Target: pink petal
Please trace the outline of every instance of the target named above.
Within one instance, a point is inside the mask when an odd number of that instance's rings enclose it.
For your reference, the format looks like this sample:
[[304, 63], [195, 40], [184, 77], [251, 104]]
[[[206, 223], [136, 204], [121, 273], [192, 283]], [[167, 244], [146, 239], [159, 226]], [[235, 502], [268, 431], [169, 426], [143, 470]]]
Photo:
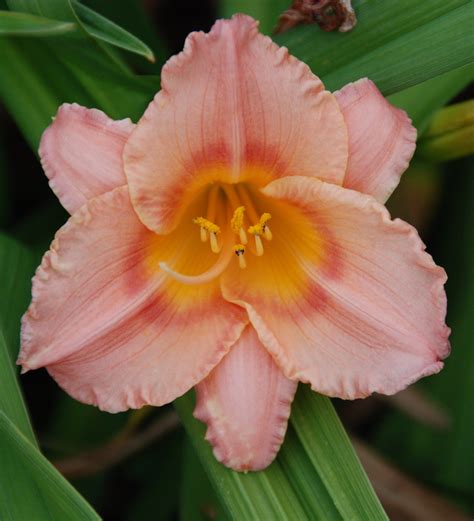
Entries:
[[390, 104], [381, 94], [373, 82], [367, 79], [362, 79], [354, 83], [349, 84], [339, 91], [334, 93], [339, 103], [347, 125], [349, 137], [349, 157], [347, 171], [343, 186], [373, 196], [380, 202], [384, 203], [399, 183], [401, 175], [407, 168], [415, 150], [417, 133], [406, 113]]
[[231, 182], [246, 180], [263, 186], [273, 178], [291, 175], [317, 176], [325, 181], [342, 184], [347, 160], [347, 133], [342, 115], [334, 96], [328, 92], [305, 64], [290, 56], [285, 48], [280, 48], [258, 32], [256, 22], [248, 16], [236, 15], [230, 20], [217, 21], [209, 34], [193, 33], [187, 38], [184, 51], [167, 62], [162, 71], [162, 88], [148, 108], [126, 146], [124, 156], [126, 174], [131, 188], [132, 201], [143, 222], [151, 229], [161, 233], [173, 228], [188, 193], [200, 185], [217, 180]]
[[237, 471], [260, 470], [266, 468], [274, 459], [283, 441], [297, 383], [287, 379], [261, 344], [253, 327], [248, 326], [230, 351], [205, 380], [196, 386], [197, 398], [195, 417], [208, 425], [206, 439], [212, 444], [216, 460]]
[[[314, 179], [293, 177], [275, 181], [262, 190], [266, 195], [277, 198], [298, 208], [311, 225], [319, 240], [314, 242], [315, 255], [302, 256], [286, 268], [297, 282], [294, 287], [282, 286], [276, 276], [273, 285], [278, 291], [257, 294], [252, 287], [240, 285], [236, 275], [227, 277], [224, 284], [224, 297], [246, 307], [261, 340], [288, 378], [311, 383], [313, 389], [324, 394], [350, 399], [364, 397], [374, 392], [393, 394], [421, 377], [438, 372], [443, 366], [441, 360], [449, 354], [449, 329], [445, 326], [446, 298], [443, 287], [446, 277], [444, 270], [435, 265], [414, 228], [400, 220], [391, 221], [387, 210], [371, 197]], [[278, 274], [277, 267], [269, 263], [268, 272]], [[279, 229], [272, 223], [274, 237]], [[292, 244], [292, 237], [288, 235], [288, 249]], [[286, 298], [277, 298], [278, 292]]]
[[158, 237], [143, 226], [132, 209], [127, 187], [122, 187], [93, 199], [74, 214], [56, 236], [33, 280], [33, 300], [23, 319], [22, 330], [22, 347], [19, 359], [24, 371], [44, 366], [63, 388], [78, 400], [96, 405], [105, 410], [115, 412], [148, 404], [159, 405], [169, 402], [195, 385], [207, 375], [239, 337], [248, 320], [243, 310], [223, 300], [217, 283], [185, 288], [169, 279], [158, 267], [161, 251], [166, 252], [172, 239]]
[[122, 162], [122, 153], [124, 145], [135, 125], [128, 119], [114, 121], [97, 109], [88, 109], [76, 104], [62, 104], [52, 124], [47, 128], [42, 137], [39, 149], [40, 158], [51, 187], [65, 208], [72, 214], [91, 198], [100, 195], [126, 183]]

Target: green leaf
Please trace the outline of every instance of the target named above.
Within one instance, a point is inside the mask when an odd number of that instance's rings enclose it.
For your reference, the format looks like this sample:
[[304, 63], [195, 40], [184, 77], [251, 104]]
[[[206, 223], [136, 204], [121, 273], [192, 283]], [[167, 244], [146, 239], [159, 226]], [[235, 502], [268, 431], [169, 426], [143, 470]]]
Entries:
[[343, 519], [383, 519], [384, 515], [379, 502], [375, 494], [344, 429], [329, 399], [311, 391], [308, 386], [300, 386], [297, 398], [293, 404], [291, 422], [305, 450], [307, 456], [320, 477], [338, 511]]
[[48, 36], [66, 33], [76, 31], [77, 27], [74, 23], [62, 22], [24, 13], [5, 11], [0, 11], [0, 35], [33, 36]]
[[31, 252], [20, 244], [4, 235], [0, 235], [0, 286], [2, 290], [0, 304], [0, 465], [1, 472], [0, 487], [0, 520], [5, 521], [32, 520], [37, 521], [62, 519], [84, 521], [100, 519], [85, 501], [39, 452], [35, 438], [18, 382], [14, 364], [18, 348], [19, 326], [20, 317], [30, 300], [30, 279], [34, 269], [34, 258]]
[[74, 1], [73, 5], [75, 12], [88, 34], [107, 43], [111, 44], [115, 46], [143, 56], [153, 63], [155, 60], [154, 55], [150, 48], [140, 40], [125, 30], [106, 18], [78, 2]]
[[407, 111], [417, 129], [419, 138], [424, 133], [435, 111], [441, 108], [457, 94], [474, 80], [474, 65], [467, 65], [436, 77], [393, 95], [388, 98], [391, 103]]
[[435, 114], [423, 138], [419, 143], [417, 152], [423, 157], [431, 161], [447, 161], [467, 156], [474, 154], [474, 100], [467, 101], [455, 104], [440, 110]]
[[451, 70], [473, 62], [474, 50], [474, 38], [471, 30], [474, 23], [474, 2], [470, 0], [426, 0], [422, 2], [403, 0], [392, 2], [381, 0], [360, 0], [354, 3], [358, 20], [356, 27], [348, 33], [324, 33], [315, 26], [304, 26], [296, 28], [276, 37], [277, 44], [288, 46], [290, 52], [308, 64], [315, 73], [322, 79], [329, 90], [334, 90], [362, 77], [370, 77], [386, 95], [397, 92]]
[[106, 18], [87, 7], [74, 0], [8, 0], [9, 7], [13, 10], [45, 16], [60, 21], [76, 22], [86, 34], [93, 38], [146, 57], [149, 61], [154, 61], [154, 56], [149, 47], [127, 31]]
[[229, 18], [236, 13], [244, 13], [251, 16], [260, 22], [260, 31], [266, 34], [270, 34], [276, 25], [280, 14], [289, 8], [290, 4], [289, 0], [221, 0], [219, 3], [219, 16], [225, 18]]
[[474, 351], [473, 347], [474, 285], [474, 245], [471, 232], [474, 228], [474, 207], [472, 203], [474, 196], [474, 159], [470, 158], [446, 165], [445, 182], [443, 187], [444, 203], [440, 209], [435, 228], [435, 241], [431, 252], [437, 263], [444, 267], [448, 274], [447, 290], [448, 300], [448, 323], [452, 329], [451, 342], [452, 350], [443, 370], [435, 377], [428, 378], [418, 384], [424, 393], [449, 413], [452, 427], [442, 431], [434, 430], [395, 411], [391, 412], [376, 433], [375, 440], [380, 448], [391, 457], [396, 458], [398, 464], [422, 482], [446, 491], [456, 500], [463, 503], [469, 512], [474, 510], [474, 448], [472, 441], [474, 429], [474, 418], [471, 398], [474, 392]]
[[0, 409], [14, 422], [24, 435], [28, 437], [31, 442], [36, 443], [32, 428], [22, 396], [17, 378], [17, 372], [14, 365], [19, 346], [19, 324], [20, 318], [27, 306], [30, 296], [30, 279], [34, 270], [33, 257], [27, 249], [12, 239], [0, 234], [0, 289], [2, 287], [0, 303]]
[[69, 0], [6, 0], [9, 8], [13, 11], [17, 11], [34, 14], [57, 20], [75, 22], [75, 16], [71, 4]]
[[181, 419], [204, 466], [224, 505], [233, 519], [243, 519], [247, 521], [267, 519], [277, 519], [281, 520], [292, 519], [305, 520], [307, 517], [294, 491], [291, 487], [281, 467], [277, 462], [271, 465], [266, 471], [246, 474], [239, 473], [229, 470], [216, 461], [212, 453], [210, 446], [204, 439], [204, 425], [193, 418], [192, 414], [193, 406], [193, 396], [189, 393], [174, 402]]
[[113, 118], [117, 119], [129, 116], [136, 120], [143, 112], [159, 85], [158, 79], [154, 77], [140, 77], [120, 69], [105, 56], [90, 42], [75, 42], [57, 37], [54, 42], [13, 39], [4, 37], [0, 39], [0, 97], [34, 150], [36, 150], [42, 133], [62, 102], [76, 102], [89, 107], [100, 107]]
[[229, 519], [223, 512], [216, 494], [188, 437], [184, 442], [184, 447], [182, 461], [182, 473], [180, 506], [179, 517], [180, 521], [211, 521], [209, 520], [224, 521]]
[[99, 516], [95, 513], [89, 505], [56, 470], [9, 419], [4, 413], [0, 411], [0, 465], [2, 476], [0, 483], [0, 518], [4, 521], [32, 520], [39, 521], [53, 521], [57, 520], [78, 521], [100, 520]]
[[[205, 427], [192, 418], [192, 398], [187, 396], [177, 401], [176, 405], [202, 461], [229, 514], [238, 519], [351, 519], [387, 519], [360, 466], [327, 399], [303, 390], [298, 393], [294, 407], [294, 414], [287, 438], [277, 459], [267, 471], [245, 475], [229, 471], [216, 461], [203, 437]], [[98, 47], [90, 46], [83, 50], [73, 42], [52, 42], [39, 46], [30, 41], [14, 42], [5, 39], [0, 48], [0, 72], [5, 78], [0, 77], [0, 94], [28, 137], [33, 147], [61, 101], [76, 101], [104, 109], [113, 117], [138, 116], [158, 86], [157, 79], [144, 80], [121, 69], [100, 53]], [[368, 39], [366, 33], [356, 41], [352, 35], [327, 35], [312, 27], [296, 29], [294, 35], [309, 30], [310, 42], [313, 64], [319, 63], [328, 77], [351, 67], [349, 58], [343, 53], [357, 52], [356, 65], [351, 72], [351, 79], [356, 79], [361, 69], [359, 61], [368, 54], [402, 43], [405, 35], [418, 35], [417, 26], [433, 28], [432, 23], [443, 21], [465, 2], [438, 2], [434, 13], [429, 8], [425, 10], [412, 3], [410, 9], [404, 1], [399, 14], [390, 3], [384, 2], [384, 9], [404, 24], [388, 27], [389, 17], [381, 29], [376, 23], [372, 28], [376, 37]], [[390, 92], [410, 83], [428, 79], [435, 72], [417, 74], [405, 83], [403, 72], [409, 70], [406, 57], [397, 64], [388, 53], [393, 68], [381, 74], [379, 85]], [[317, 58], [318, 42], [334, 55], [331, 62], [323, 52]], [[371, 22], [368, 10], [364, 23], [360, 24], [365, 31]], [[376, 73], [381, 63], [369, 63], [369, 69]], [[373, 0], [362, 5], [380, 6], [381, 2]], [[398, 65], [402, 75], [395, 82], [391, 75], [397, 74]], [[372, 12], [384, 18], [385, 12], [380, 8]], [[413, 59], [413, 51], [410, 58], [422, 72], [424, 67]], [[448, 66], [457, 67], [460, 62], [458, 58]], [[16, 62], [10, 63], [8, 56], [15, 58]], [[436, 74], [443, 70], [444, 64], [438, 68]], [[308, 409], [310, 418], [303, 417]], [[342, 44], [348, 38], [351, 45]], [[1, 52], [4, 47], [7, 52], [7, 57]], [[390, 81], [383, 83], [386, 74]], [[345, 490], [339, 495], [341, 486]]]
[[190, 393], [174, 402], [186, 429], [203, 464], [230, 517], [234, 519], [256, 520], [267, 519], [292, 520], [297, 519], [335, 520], [342, 519], [387, 520], [386, 516], [357, 458], [328, 398], [319, 396], [305, 388], [300, 388], [293, 406], [292, 426], [276, 460], [264, 471], [246, 474], [235, 472], [226, 468], [215, 460], [209, 444], [204, 440], [205, 426], [192, 417], [193, 399]]
[[140, 0], [128, 0], [126, 3], [122, 2], [105, 2], [102, 0], [88, 0], [87, 5], [133, 34], [139, 35], [142, 40], [147, 42], [153, 52], [156, 59], [156, 63], [146, 62], [133, 55], [128, 55], [128, 61], [132, 61], [134, 70], [152, 73], [160, 72], [162, 66], [170, 56], [170, 52], [162, 37], [157, 32], [157, 28], [153, 19], [148, 12], [144, 3]]

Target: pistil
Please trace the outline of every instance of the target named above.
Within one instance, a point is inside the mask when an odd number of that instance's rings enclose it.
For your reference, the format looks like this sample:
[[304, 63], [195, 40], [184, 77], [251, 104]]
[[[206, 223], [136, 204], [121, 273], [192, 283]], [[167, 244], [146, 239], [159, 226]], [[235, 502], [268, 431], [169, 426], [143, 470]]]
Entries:
[[245, 252], [245, 246], [242, 244], [238, 244], [234, 245], [234, 251], [238, 258], [240, 268], [243, 269], [247, 267], [246, 261], [244, 256]]

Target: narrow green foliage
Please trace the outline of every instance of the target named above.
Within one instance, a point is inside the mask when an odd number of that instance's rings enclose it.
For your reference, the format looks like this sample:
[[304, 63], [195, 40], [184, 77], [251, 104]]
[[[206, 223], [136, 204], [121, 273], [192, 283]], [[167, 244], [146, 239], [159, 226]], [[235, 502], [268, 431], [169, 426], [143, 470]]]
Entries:
[[154, 61], [154, 56], [149, 47], [136, 37], [106, 18], [89, 8], [74, 0], [8, 0], [8, 4], [11, 10], [34, 14], [51, 18], [51, 22], [55, 21], [60, 22], [74, 22], [73, 28], [79, 26], [85, 34], [96, 40], [101, 41], [143, 56], [150, 61]]
[[352, 446], [329, 399], [311, 391], [308, 386], [300, 386], [297, 397], [293, 405], [291, 422], [314, 468], [324, 484], [342, 519], [382, 519], [386, 517]]
[[12, 239], [0, 234], [0, 376], [0, 408], [32, 443], [36, 443], [32, 428], [22, 396], [17, 378], [15, 363], [19, 342], [19, 323], [21, 315], [26, 308], [30, 297], [30, 279], [34, 269], [32, 255], [27, 249]]
[[432, 161], [446, 161], [455, 159], [474, 154], [474, 99], [447, 107], [438, 111], [434, 116], [423, 138], [419, 143], [418, 152], [425, 158]]
[[371, 78], [386, 95], [402, 90], [453, 69], [473, 62], [474, 50], [474, 39], [471, 28], [474, 24], [474, 3], [470, 0], [427, 0], [423, 2], [408, 0], [389, 2], [382, 0], [362, 0], [354, 3], [358, 19], [356, 27], [348, 33], [324, 33], [316, 26], [302, 26], [275, 37], [278, 44], [287, 46], [291, 53], [307, 63], [317, 75], [321, 77], [329, 90], [337, 89], [349, 82], [365, 77]]
[[0, 518], [4, 521], [32, 520], [37, 521], [93, 521], [101, 519], [87, 503], [9, 419], [4, 413], [0, 410], [0, 465], [2, 476], [0, 483]]
[[225, 18], [229, 18], [236, 13], [244, 13], [250, 15], [260, 22], [259, 30], [265, 34], [270, 34], [277, 24], [279, 15], [289, 8], [291, 2], [287, 0], [222, 0], [219, 3], [219, 16]]
[[309, 519], [288, 480], [279, 463], [275, 462], [263, 472], [250, 473], [246, 474], [235, 472], [224, 467], [214, 457], [210, 446], [204, 438], [205, 428], [203, 424], [194, 419], [192, 415], [193, 405], [193, 395], [189, 393], [183, 397], [175, 401], [175, 405], [188, 434], [209, 477], [230, 517], [237, 520], [244, 519], [248, 521], [267, 519], [290, 520], [297, 519], [302, 521]]
[[277, 458], [264, 472], [241, 474], [228, 469], [216, 462], [209, 445], [204, 439], [205, 426], [192, 417], [193, 399], [190, 393], [174, 402], [178, 412], [213, 485], [218, 493], [230, 517], [234, 519], [256, 520], [267, 519], [292, 520], [360, 519], [369, 520], [387, 520], [386, 516], [357, 458], [328, 398], [319, 396], [305, 388], [299, 391], [293, 406], [292, 426]]
[[[359, 23], [349, 34], [324, 33], [314, 26], [299, 27], [275, 39], [310, 65], [332, 90], [364, 76], [374, 79], [385, 95], [413, 87], [397, 94], [397, 102], [408, 109], [419, 128], [424, 127], [432, 114], [467, 82], [474, 43], [467, 35], [474, 2], [465, 0], [440, 0], [387, 2], [382, 0], [354, 1]], [[67, 0], [9, 0], [9, 8], [26, 13], [19, 16], [45, 17], [60, 24], [77, 24], [80, 28], [74, 36], [62, 35], [50, 39], [0, 38], [0, 97], [32, 147], [36, 150], [40, 136], [62, 102], [74, 102], [102, 109], [115, 119], [129, 116], [136, 121], [159, 88], [158, 77], [137, 77], [111, 49], [110, 45], [151, 58], [151, 51], [139, 40], [102, 16], [78, 3]], [[246, 475], [228, 470], [216, 461], [204, 436], [205, 426], [192, 418], [193, 400], [190, 394], [176, 401], [176, 406], [200, 460], [225, 510], [224, 518], [251, 520], [387, 520], [329, 400], [302, 387], [297, 395], [286, 440], [276, 461], [265, 471]], [[0, 439], [0, 465], [6, 478], [0, 484], [0, 518], [7, 520], [98, 519], [88, 506], [56, 472], [33, 446], [34, 439], [18, 386], [12, 358], [17, 350], [18, 320], [27, 304], [27, 291], [32, 270], [30, 252], [5, 240], [3, 251], [6, 291], [2, 293], [0, 344]], [[236, 1], [227, 0], [221, 6], [227, 16], [235, 10], [246, 11], [261, 19], [263, 31], [269, 31], [288, 3]], [[11, 287], [20, 288], [17, 308], [9, 309]], [[199, 468], [185, 468], [185, 474], [199, 476]], [[146, 504], [155, 491], [151, 486], [142, 504]]]
[[39, 451], [19, 386], [14, 363], [18, 348], [19, 326], [20, 317], [30, 301], [30, 279], [33, 272], [33, 256], [31, 252], [18, 243], [4, 235], [0, 235], [0, 406], [0, 520], [6, 521], [33, 520], [37, 521], [74, 520], [83, 521], [100, 519], [85, 501], [73, 488], [51, 465]]
[[391, 103], [407, 111], [418, 131], [418, 137], [422, 136], [430, 122], [435, 111], [442, 107], [474, 80], [474, 65], [471, 64], [451, 71], [416, 85], [410, 88], [392, 95], [388, 98]]
[[57, 21], [33, 15], [23, 13], [6, 11], [0, 11], [0, 35], [27, 36], [32, 37], [37, 36], [41, 37], [50, 36], [76, 31], [77, 27], [74, 23]]
[[87, 33], [92, 36], [98, 39], [115, 46], [143, 56], [151, 62], [155, 61], [153, 53], [149, 47], [140, 40], [119, 26], [92, 10], [78, 2], [74, 1], [73, 5], [75, 12]]
[[408, 418], [399, 412], [392, 411], [380, 426], [375, 438], [378, 445], [384, 452], [396, 460], [398, 465], [417, 479], [428, 484], [431, 488], [445, 490], [455, 500], [465, 505], [468, 512], [474, 512], [474, 447], [473, 443], [474, 421], [471, 398], [474, 387], [474, 351], [473, 347], [474, 285], [474, 243], [472, 239], [474, 226], [474, 159], [470, 157], [450, 164], [443, 186], [444, 202], [440, 209], [432, 252], [436, 262], [445, 267], [449, 277], [447, 285], [448, 303], [448, 324], [452, 329], [451, 342], [452, 350], [443, 370], [435, 377], [424, 380], [418, 384], [426, 395], [448, 412], [451, 422], [450, 427], [444, 430], [437, 430]]

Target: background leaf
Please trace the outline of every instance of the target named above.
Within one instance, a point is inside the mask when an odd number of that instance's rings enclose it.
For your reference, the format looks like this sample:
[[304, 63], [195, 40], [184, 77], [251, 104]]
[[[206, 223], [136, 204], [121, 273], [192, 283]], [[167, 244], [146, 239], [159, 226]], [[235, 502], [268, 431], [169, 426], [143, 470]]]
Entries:
[[131, 34], [106, 18], [78, 2], [73, 1], [72, 5], [76, 14], [88, 34], [107, 43], [111, 44], [115, 46], [143, 56], [153, 63], [155, 60], [153, 53], [149, 47]]
[[2, 478], [0, 482], [0, 518], [4, 521], [32, 520], [45, 521], [65, 520], [70, 521], [95, 521], [101, 519], [87, 503], [41, 454], [15, 426], [1, 410], [0, 412], [0, 445], [2, 449], [0, 453], [0, 466], [2, 473]]
[[83, 29], [86, 34], [93, 38], [146, 57], [149, 61], [154, 61], [154, 56], [149, 47], [136, 37], [114, 23], [89, 8], [74, 0], [6, 0], [11, 10], [45, 16], [54, 20], [73, 22]]
[[[354, 2], [359, 19], [356, 29], [349, 34], [323, 33], [316, 26], [301, 27], [278, 37], [277, 41], [288, 45], [291, 52], [308, 61], [315, 72], [333, 89], [366, 75], [376, 80], [385, 94], [396, 93], [391, 100], [407, 109], [421, 131], [425, 127], [433, 112], [455, 95], [472, 77], [472, 38], [468, 38], [473, 2], [457, 0], [428, 0], [422, 3], [407, 1], [362, 0]], [[222, 518], [251, 519], [387, 519], [329, 401], [302, 387], [298, 393], [286, 440], [276, 462], [265, 472], [243, 475], [224, 469], [212, 456], [210, 447], [203, 438], [204, 426], [192, 418], [193, 397], [189, 395], [176, 402], [188, 433], [223, 507], [223, 514], [205, 482], [201, 497], [207, 497]], [[134, 74], [124, 59], [100, 38], [89, 38], [84, 34], [73, 38], [62, 36], [47, 39], [0, 38], [0, 97], [34, 151], [40, 136], [61, 103], [67, 101], [101, 108], [114, 118], [131, 117], [136, 121], [159, 87], [157, 76], [145, 77]], [[123, 519], [142, 519], [153, 510], [155, 497], [159, 497], [160, 479], [178, 483], [180, 440], [177, 434], [161, 453], [149, 459], [148, 453], [126, 468], [125, 487], [120, 480], [108, 485], [112, 491], [129, 489], [129, 480], [140, 484], [128, 513], [114, 512]], [[62, 394], [55, 407], [54, 417], [45, 432], [76, 447], [93, 443], [123, 426], [125, 416], [108, 416], [71, 400]], [[3, 420], [0, 437], [16, 455], [14, 460], [7, 460], [2, 469], [14, 482], [19, 471], [19, 481], [33, 498], [37, 480], [44, 477], [49, 489], [61, 482], [56, 474], [51, 481], [48, 472], [54, 472], [37, 453], [31, 458], [31, 448], [8, 421]], [[15, 233], [36, 248], [32, 257], [50, 240], [54, 223], [66, 217], [55, 205], [26, 210], [30, 216], [14, 227]], [[449, 439], [459, 445], [459, 449], [450, 448], [454, 462], [440, 461], [432, 483], [461, 489], [461, 480], [456, 473], [463, 451], [468, 450], [469, 421], [466, 414], [467, 407], [457, 404], [461, 431]], [[10, 0], [9, 5], [14, 9], [66, 22], [79, 22], [70, 3], [64, 0]], [[221, 9], [229, 15], [234, 10], [248, 10], [261, 17], [264, 30], [269, 32], [283, 7], [279, 2], [239, 2], [224, 2]], [[107, 495], [103, 476], [95, 476], [94, 480], [81, 485], [98, 504]], [[53, 519], [64, 519], [63, 503], [58, 507], [51, 496], [39, 489], [45, 504], [37, 512], [49, 512]], [[423, 450], [417, 455], [419, 433], [407, 438], [410, 457], [418, 457], [416, 470], [428, 465]], [[393, 432], [397, 433], [399, 417], [395, 415], [389, 437], [381, 429], [379, 445], [389, 453], [394, 445]], [[202, 468], [187, 461], [183, 468], [184, 479], [202, 476]], [[19, 409], [6, 411], [12, 421], [23, 422], [26, 434], [27, 415]], [[164, 509], [171, 514], [177, 503], [177, 493], [168, 492]], [[111, 6], [125, 20], [128, 7], [121, 3]], [[6, 390], [6, 395], [21, 398], [15, 383]], [[30, 274], [26, 268], [18, 280], [27, 288]], [[466, 318], [457, 328], [467, 335], [470, 329]], [[0, 488], [1, 497], [14, 497], [14, 492]], [[188, 497], [190, 505], [200, 509], [198, 498]], [[441, 478], [444, 464], [449, 466], [449, 478]], [[18, 324], [21, 304], [16, 315], [6, 322]], [[463, 363], [459, 362], [456, 378], [462, 378]], [[195, 513], [182, 511], [190, 518], [200, 519]], [[463, 466], [462, 479], [472, 476]], [[146, 27], [139, 16], [136, 27]], [[15, 372], [10, 364], [10, 385]], [[434, 440], [429, 431], [422, 439]], [[465, 394], [471, 387], [463, 381]], [[26, 519], [31, 519], [31, 512], [25, 511]], [[407, 469], [411, 464], [401, 458]], [[11, 338], [18, 334], [12, 328]], [[69, 505], [76, 514], [80, 511]]]
[[234, 519], [256, 520], [267, 519], [289, 520], [296, 519], [348, 519], [383, 520], [387, 518], [357, 458], [328, 398], [317, 395], [304, 386], [300, 386], [292, 410], [291, 424], [295, 430], [289, 432], [276, 460], [263, 472], [244, 474], [227, 469], [215, 460], [209, 444], [204, 440], [205, 426], [192, 417], [193, 399], [190, 393], [175, 401], [176, 408], [204, 466], [230, 517]]
[[472, 63], [474, 54], [474, 38], [468, 34], [474, 22], [474, 2], [470, 0], [427, 0], [420, 2], [405, 0], [390, 2], [383, 0], [360, 0], [354, 2], [358, 20], [354, 29], [348, 33], [324, 33], [316, 26], [300, 26], [276, 37], [277, 44], [288, 46], [290, 52], [308, 64], [323, 80], [328, 90], [335, 90], [350, 82], [363, 77], [370, 77], [386, 95], [405, 89], [461, 66]]
[[73, 23], [62, 22], [49, 19], [28, 14], [5, 11], [0, 11], [0, 35], [42, 36], [48, 36], [66, 33], [77, 30], [77, 26]]
[[3, 521], [36, 520], [41, 521], [61, 519], [86, 521], [99, 519], [90, 506], [51, 465], [38, 450], [36, 441], [18, 383], [14, 362], [18, 346], [20, 316], [24, 311], [30, 298], [30, 280], [33, 270], [34, 257], [27, 249], [11, 239], [0, 234], [0, 288], [2, 288], [0, 306], [0, 448], [0, 517]]

